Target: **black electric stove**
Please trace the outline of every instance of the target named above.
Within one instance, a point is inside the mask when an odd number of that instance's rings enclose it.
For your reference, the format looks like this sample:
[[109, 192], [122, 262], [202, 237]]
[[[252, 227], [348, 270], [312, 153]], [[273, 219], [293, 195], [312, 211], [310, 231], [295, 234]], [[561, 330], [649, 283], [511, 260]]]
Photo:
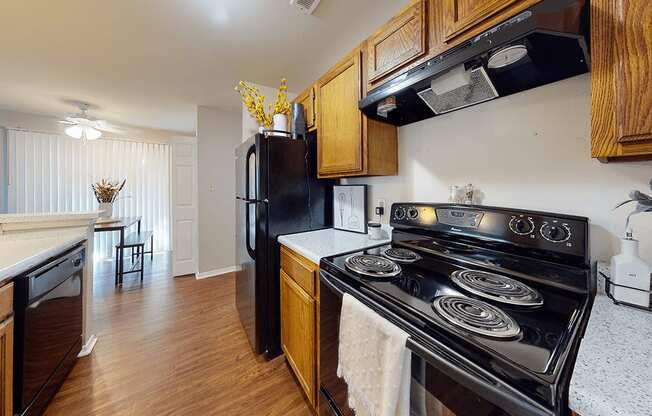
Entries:
[[[494, 402], [490, 415], [561, 415], [566, 413], [567, 388], [577, 347], [587, 321], [594, 290], [589, 264], [588, 222], [586, 218], [490, 207], [408, 203], [393, 205], [390, 216], [394, 230], [391, 244], [359, 252], [322, 259], [322, 284], [339, 292], [352, 294], [407, 331], [421, 355], [425, 352], [439, 364], [444, 361], [445, 374], [461, 372], [456, 382], [478, 396], [478, 400]], [[481, 414], [476, 403], [470, 411], [462, 405], [450, 404], [447, 415]], [[322, 392], [334, 404], [333, 395], [323, 381]], [[441, 409], [449, 400], [444, 397], [435, 397]], [[438, 415], [437, 411], [414, 405], [425, 410], [425, 415]], [[510, 405], [509, 393], [513, 403], [528, 403], [523, 407]], [[465, 383], [465, 370], [472, 377]], [[484, 378], [487, 384], [483, 387], [477, 383]], [[322, 365], [322, 373], [330, 371]], [[435, 396], [451, 395], [438, 392]]]

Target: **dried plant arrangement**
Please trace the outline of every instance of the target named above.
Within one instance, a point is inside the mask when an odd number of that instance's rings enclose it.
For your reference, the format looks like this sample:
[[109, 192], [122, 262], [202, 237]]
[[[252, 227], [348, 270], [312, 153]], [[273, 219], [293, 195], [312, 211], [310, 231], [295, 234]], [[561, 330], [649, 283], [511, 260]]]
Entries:
[[279, 87], [274, 105], [270, 107], [272, 115], [278, 114], [282, 114], [288, 116], [291, 114], [291, 107], [287, 99], [287, 79], [283, 78]]
[[112, 203], [116, 201], [120, 192], [124, 187], [126, 182], [126, 178], [121, 182], [112, 182], [106, 179], [102, 179], [101, 181], [91, 185], [98, 203]]
[[269, 109], [269, 114], [265, 109], [265, 96], [261, 94], [258, 88], [252, 84], [240, 81], [234, 90], [239, 92], [243, 103], [248, 110], [250, 114], [258, 123], [266, 128], [271, 128], [273, 121], [273, 116], [276, 114], [290, 115], [291, 111], [291, 106], [287, 99], [287, 80], [282, 78], [276, 97], [274, 104], [270, 104]]

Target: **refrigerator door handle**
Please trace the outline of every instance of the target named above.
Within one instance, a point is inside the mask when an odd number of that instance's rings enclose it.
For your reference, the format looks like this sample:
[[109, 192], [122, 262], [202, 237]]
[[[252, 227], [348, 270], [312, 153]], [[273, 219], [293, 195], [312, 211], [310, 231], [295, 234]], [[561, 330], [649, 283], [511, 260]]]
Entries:
[[245, 223], [246, 247], [247, 251], [252, 259], [256, 260], [256, 254], [255, 249], [252, 248], [251, 243], [251, 235], [250, 231], [251, 223], [250, 219], [249, 210], [250, 205], [254, 204], [255, 207], [256, 201], [247, 200], [245, 204]]
[[[248, 150], [246, 154], [245, 161], [245, 177], [246, 179], [245, 200], [250, 201], [252, 200], [251, 195], [250, 188], [252, 184], [250, 182], [250, 176], [251, 170], [250, 161], [252, 155], [256, 156], [256, 145], [252, 145]], [[255, 192], [253, 200], [255, 200], [257, 196]], [[253, 179], [257, 182], [257, 177]], [[257, 176], [257, 171], [254, 175]], [[255, 186], [257, 185], [253, 184]]]

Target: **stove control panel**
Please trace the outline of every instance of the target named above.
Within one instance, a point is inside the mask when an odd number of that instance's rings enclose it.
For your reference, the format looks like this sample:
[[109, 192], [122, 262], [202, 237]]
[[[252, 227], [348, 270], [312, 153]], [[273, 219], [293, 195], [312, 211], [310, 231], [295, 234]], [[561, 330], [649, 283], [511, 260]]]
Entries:
[[490, 240], [501, 245], [514, 246], [521, 250], [525, 250], [527, 254], [533, 250], [540, 253], [549, 252], [588, 260], [588, 219], [580, 217], [540, 212], [516, 210], [505, 208], [443, 204], [399, 203], [393, 204], [390, 216], [392, 226], [398, 229], [429, 231], [480, 239], [484, 241]]

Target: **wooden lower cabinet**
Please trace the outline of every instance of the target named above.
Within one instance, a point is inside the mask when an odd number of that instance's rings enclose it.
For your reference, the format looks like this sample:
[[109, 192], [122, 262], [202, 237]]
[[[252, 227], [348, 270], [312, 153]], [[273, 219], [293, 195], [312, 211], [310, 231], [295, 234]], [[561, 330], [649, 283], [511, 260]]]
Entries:
[[319, 372], [319, 313], [318, 266], [283, 246], [281, 252], [280, 291], [281, 337], [281, 347], [292, 370], [309, 403], [314, 409], [318, 409]]
[[13, 416], [13, 331], [14, 327], [13, 310], [13, 283], [10, 283], [0, 288], [0, 416]]

